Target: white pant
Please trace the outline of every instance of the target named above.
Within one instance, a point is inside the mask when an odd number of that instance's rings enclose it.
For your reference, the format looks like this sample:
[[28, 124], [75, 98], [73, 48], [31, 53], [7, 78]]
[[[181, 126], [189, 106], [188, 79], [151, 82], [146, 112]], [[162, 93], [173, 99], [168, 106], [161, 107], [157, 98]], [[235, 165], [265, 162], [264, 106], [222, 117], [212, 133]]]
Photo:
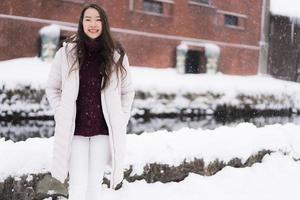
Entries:
[[98, 135], [90, 137], [87, 137], [75, 135], [74, 134], [72, 142], [69, 173], [69, 200], [101, 200], [101, 185], [103, 178], [104, 173], [104, 169], [110, 158], [109, 140], [108, 135]]

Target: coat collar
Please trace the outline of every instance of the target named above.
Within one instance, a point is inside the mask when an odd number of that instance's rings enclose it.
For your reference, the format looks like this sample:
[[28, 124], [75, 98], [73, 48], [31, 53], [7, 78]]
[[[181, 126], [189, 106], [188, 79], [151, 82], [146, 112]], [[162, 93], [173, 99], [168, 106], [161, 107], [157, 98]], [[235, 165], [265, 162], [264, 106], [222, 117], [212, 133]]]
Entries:
[[[75, 45], [75, 43], [71, 42], [68, 43], [64, 42], [63, 41], [63, 46], [65, 49], [66, 53], [69, 52], [71, 52], [70, 54], [69, 55], [74, 59], [76, 58], [74, 53], [74, 49]], [[117, 50], [114, 50], [114, 55], [113, 57], [115, 62], [117, 62], [119, 59], [121, 55], [119, 54]], [[73, 52], [72, 52], [71, 51], [73, 51]]]

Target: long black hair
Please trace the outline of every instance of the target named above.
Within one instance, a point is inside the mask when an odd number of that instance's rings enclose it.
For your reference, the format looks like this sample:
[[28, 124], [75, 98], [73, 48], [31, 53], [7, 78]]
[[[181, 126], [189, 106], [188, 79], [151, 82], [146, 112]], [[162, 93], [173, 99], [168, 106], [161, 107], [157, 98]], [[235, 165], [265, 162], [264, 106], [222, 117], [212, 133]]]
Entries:
[[[120, 42], [115, 40], [111, 35], [109, 23], [107, 15], [104, 9], [96, 4], [86, 4], [82, 10], [80, 16], [77, 33], [73, 35], [66, 39], [67, 46], [70, 43], [75, 43], [75, 46], [67, 54], [71, 52], [75, 53], [76, 58], [74, 62], [70, 67], [69, 74], [77, 68], [74, 67], [77, 60], [79, 63], [79, 68], [83, 62], [85, 58], [85, 41], [89, 37], [84, 33], [83, 26], [83, 20], [85, 12], [88, 8], [93, 8], [97, 10], [100, 16], [102, 24], [102, 32], [98, 39], [100, 40], [101, 44], [101, 51], [99, 54], [102, 60], [101, 65], [101, 69], [104, 80], [101, 90], [105, 88], [109, 82], [109, 80], [113, 71], [116, 70], [117, 72], [118, 82], [120, 78], [119, 75], [121, 71], [122, 77], [126, 73], [126, 69], [122, 64], [125, 53], [125, 51]], [[113, 58], [115, 49], [121, 55], [116, 64]], [[76, 52], [73, 52], [75, 48]]]

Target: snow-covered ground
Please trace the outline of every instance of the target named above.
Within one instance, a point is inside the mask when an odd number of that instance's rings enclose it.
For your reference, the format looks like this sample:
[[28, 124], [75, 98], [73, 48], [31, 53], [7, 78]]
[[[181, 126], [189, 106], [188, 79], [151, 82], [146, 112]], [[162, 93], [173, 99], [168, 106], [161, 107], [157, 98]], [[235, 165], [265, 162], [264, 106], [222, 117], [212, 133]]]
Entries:
[[[243, 93], [251, 95], [274, 94], [291, 93], [300, 92], [300, 84], [294, 82], [279, 80], [266, 75], [241, 76], [227, 75], [219, 73], [215, 75], [201, 74], [186, 74], [184, 75], [178, 74], [176, 70], [172, 68], [158, 69], [132, 66], [131, 69], [133, 81], [136, 90], [143, 91], [156, 91], [168, 94], [173, 93], [179, 93], [184, 91], [197, 92], [209, 92], [222, 93], [225, 91], [232, 96], [236, 93]], [[30, 85], [34, 88], [40, 87], [45, 88], [48, 73], [52, 62], [43, 62], [38, 57], [28, 58], [20, 58], [0, 62], [0, 86], [5, 85], [5, 88], [16, 88], [19, 84], [26, 85]]]
[[[211, 114], [215, 112], [217, 107], [225, 105], [241, 109], [247, 107], [258, 110], [272, 110], [291, 109], [295, 112], [300, 111], [300, 84], [298, 83], [280, 80], [264, 75], [246, 76], [240, 76], [226, 75], [219, 73], [215, 75], [201, 74], [178, 74], [176, 70], [171, 68], [165, 69], [154, 69], [142, 67], [132, 67], [131, 70], [136, 93], [136, 97], [133, 106], [133, 114], [142, 114], [147, 109], [151, 113], [155, 114], [166, 113], [179, 113], [186, 108], [188, 113], [191, 108], [199, 109], [207, 114]], [[0, 89], [2, 88], [3, 94], [0, 94], [0, 102], [3, 102], [0, 108], [0, 115], [13, 115], [14, 112], [21, 113], [21, 116], [43, 116], [52, 114], [45, 97], [37, 100], [35, 93], [42, 94], [45, 87], [46, 82], [51, 63], [41, 61], [37, 58], [20, 58], [17, 59], [0, 62]], [[10, 89], [15, 91], [20, 88], [20, 91], [27, 90], [29, 94], [26, 99], [24, 94], [16, 91], [14, 96], [10, 97], [6, 93], [11, 93]]]
[[106, 191], [104, 193], [103, 199], [122, 200], [138, 200], [142, 199], [149, 200], [155, 199], [159, 200], [163, 200], [167, 199], [172, 200], [180, 200], [184, 199], [189, 200], [197, 200], [201, 199], [210, 200], [254, 200], [280, 200], [285, 199], [294, 200], [299, 199], [298, 189], [300, 185], [300, 176], [299, 172], [300, 166], [300, 162], [296, 162], [288, 156], [285, 156], [280, 153], [276, 153], [265, 156], [262, 163], [255, 164], [251, 167], [243, 168], [238, 168], [226, 167], [214, 176], [205, 177], [192, 173], [184, 180], [178, 183], [173, 182], [165, 184], [159, 182], [155, 183], [147, 184], [144, 180], [131, 183], [126, 182], [121, 190], [116, 192]]
[[[270, 154], [265, 156], [262, 163], [255, 164], [251, 167], [245, 168], [237, 168], [227, 167], [215, 175], [209, 177], [205, 177], [192, 173], [184, 180], [178, 183], [173, 182], [165, 184], [159, 182], [148, 184], [143, 180], [132, 183], [124, 182], [123, 187], [117, 191], [104, 190], [103, 195], [103, 199], [118, 200], [138, 200], [142, 199], [147, 200], [167, 200], [198, 200], [200, 199], [211, 200], [281, 200], [285, 199], [292, 200], [298, 200], [299, 198], [300, 174], [299, 176], [300, 162], [294, 162], [289, 156], [285, 156], [279, 153]], [[61, 198], [62, 200], [66, 198]]]
[[12, 89], [16, 88], [21, 85], [28, 85], [33, 87], [31, 88], [41, 88], [39, 87], [45, 88], [46, 79], [50, 69], [51, 63], [49, 62], [45, 62], [41, 61], [38, 57], [31, 57], [27, 58], [19, 58], [0, 62], [0, 88], [4, 86], [7, 89]]
[[[212, 176], [203, 176], [192, 173], [182, 181], [178, 183], [173, 182], [165, 183], [158, 182], [149, 184], [143, 180], [130, 183], [125, 181], [122, 188], [116, 192], [103, 188], [103, 199], [120, 200], [161, 199], [180, 200], [184, 199], [193, 200], [203, 199], [208, 200], [280, 200], [284, 199], [293, 200], [299, 200], [300, 174], [300, 136], [299, 132], [300, 126], [295, 124], [273, 125], [258, 128], [251, 124], [244, 123], [234, 127], [221, 127], [214, 130], [208, 130], [184, 128], [174, 132], [160, 131], [139, 135], [128, 135], [128, 148], [126, 154], [126, 168], [132, 165], [134, 170], [131, 175], [142, 173], [145, 165], [149, 163], [158, 163], [178, 166], [184, 160], [191, 161], [195, 158], [202, 158], [207, 164], [217, 159], [227, 162], [233, 158], [239, 158], [244, 162], [252, 155], [263, 149], [275, 151], [269, 155], [265, 155], [261, 163], [256, 163], [250, 167], [240, 168], [226, 167]], [[153, 108], [153, 113], [159, 113], [163, 109], [169, 109], [169, 113], [177, 105], [181, 107], [200, 107], [206, 109], [212, 109], [217, 105], [223, 104], [236, 106], [241, 104], [237, 97], [246, 97], [245, 101], [250, 105], [254, 103], [255, 98], [261, 101], [261, 97], [274, 98], [269, 102], [263, 102], [255, 105], [255, 109], [279, 109], [292, 108], [296, 110], [300, 109], [300, 84], [275, 79], [263, 75], [245, 77], [220, 74], [214, 75], [198, 74], [180, 75], [173, 69], [151, 69], [139, 67], [132, 67], [133, 81], [137, 91], [142, 91], [153, 96], [160, 94], [179, 94], [172, 103], [168, 104], [167, 100], [160, 102], [160, 106]], [[51, 158], [53, 137], [49, 138], [30, 138], [25, 141], [15, 143], [9, 140], [0, 139], [0, 182], [3, 182], [9, 175], [17, 177], [28, 173], [34, 174], [48, 172]], [[0, 62], [0, 91], [21, 88], [25, 86], [39, 90], [44, 88], [51, 63], [42, 62], [37, 58], [22, 58]], [[270, 10], [272, 14], [286, 16], [299, 19], [299, 0], [270, 0]], [[187, 94], [193, 94], [221, 94], [221, 99], [197, 98], [190, 102], [183, 98]], [[143, 107], [153, 105], [158, 98], [154, 97], [137, 101], [135, 105]], [[2, 104], [0, 110], [9, 109], [8, 104]], [[21, 103], [13, 106], [21, 108], [27, 105]], [[0, 103], [6, 94], [0, 93]], [[209, 101], [215, 101], [213, 106], [208, 106]]]
[[[242, 168], [225, 167], [215, 175], [207, 177], [191, 173], [186, 179], [178, 183], [171, 182], [164, 184], [159, 182], [148, 184], [144, 180], [131, 183], [125, 182], [121, 189], [113, 193], [104, 187], [104, 195], [114, 199], [177, 199], [197, 199], [201, 198], [210, 199], [261, 199], [265, 200], [294, 199], [299, 198], [297, 189], [300, 185], [300, 161], [296, 161], [300, 156], [300, 141], [299, 126], [293, 124], [279, 125], [272, 125], [258, 128], [251, 124], [244, 123], [234, 127], [221, 127], [214, 130], [190, 129], [186, 128], [173, 132], [168, 132], [163, 130], [151, 133], [139, 135], [127, 135], [126, 169], [132, 164], [134, 169], [131, 175], [142, 173], [144, 166], [148, 163], [156, 163], [167, 164], [171, 166], [178, 166], [184, 160], [191, 161], [195, 158], [202, 158], [207, 164], [217, 159], [226, 162], [234, 158], [239, 158], [244, 162], [252, 155], [263, 149], [275, 152], [265, 156], [262, 163], [257, 163], [250, 167]], [[43, 138], [31, 138], [21, 142], [4, 141], [4, 139], [0, 139], [0, 158], [1, 162], [0, 169], [0, 182], [10, 175], [17, 177], [27, 173], [43, 173], [49, 170], [51, 156], [53, 137], [47, 139]]]
[[[239, 158], [244, 162], [252, 155], [264, 149], [276, 152], [265, 156], [262, 163], [257, 163], [250, 167], [240, 168], [225, 167], [215, 175], [207, 177], [192, 173], [184, 180], [178, 183], [173, 182], [164, 184], [160, 182], [148, 184], [143, 180], [130, 183], [125, 181], [121, 189], [113, 192], [104, 187], [103, 195], [109, 199], [173, 199], [204, 199], [209, 200], [222, 199], [235, 200], [259, 199], [264, 200], [295, 199], [299, 198], [297, 190], [300, 186], [300, 162], [295, 160], [300, 159], [300, 141], [299, 126], [294, 124], [272, 125], [258, 128], [251, 124], [244, 123], [234, 127], [220, 127], [213, 130], [193, 129], [185, 128], [172, 132], [162, 130], [151, 133], [144, 133], [140, 135], [127, 135], [128, 147], [126, 154], [126, 169], [132, 164], [133, 168], [132, 174], [140, 175], [143, 171], [143, 167], [149, 163], [157, 163], [179, 166], [184, 160], [192, 162], [194, 158], [203, 159], [206, 165], [217, 159], [226, 162], [234, 158]], [[253, 76], [232, 76], [221, 74], [214, 75], [198, 74], [179, 75], [174, 69], [152, 69], [140, 67], [132, 67], [133, 80], [136, 90], [151, 94], [184, 94], [188, 93], [215, 94], [224, 94], [219, 103], [229, 103], [233, 105], [238, 104], [236, 97], [241, 94], [257, 98], [269, 95], [274, 96], [279, 102], [271, 105], [260, 104], [262, 110], [267, 107], [276, 108], [292, 107], [296, 109], [300, 108], [300, 87], [299, 83], [284, 81], [261, 75]], [[51, 159], [53, 137], [49, 138], [30, 138], [25, 141], [15, 142], [8, 140], [0, 139], [0, 183], [10, 175], [16, 177], [29, 173], [35, 174], [48, 172]], [[0, 62], [0, 89], [13, 89], [27, 85], [31, 88], [44, 89], [51, 63], [43, 62], [36, 58], [22, 58]], [[174, 104], [182, 105], [186, 104], [186, 100], [178, 96]], [[155, 98], [149, 98], [145, 105], [153, 104]], [[192, 103], [202, 103], [205, 107], [205, 102], [199, 98]], [[161, 107], [155, 109], [165, 109], [166, 102], [163, 102]]]
[[[132, 183], [125, 181], [122, 188], [117, 191], [104, 190], [103, 195], [103, 199], [118, 200], [138, 200], [142, 199], [147, 200], [166, 200], [180, 200], [184, 199], [189, 200], [198, 200], [200, 199], [211, 200], [281, 200], [285, 199], [292, 200], [298, 200], [299, 196], [300, 176], [299, 172], [300, 166], [300, 162], [296, 162], [288, 156], [285, 156], [280, 153], [272, 153], [274, 154], [264, 156], [262, 163], [255, 163], [252, 167], [242, 168], [225, 167], [222, 171], [213, 176], [205, 177], [192, 173], [184, 180], [178, 183], [174, 182], [165, 184], [159, 182], [148, 184], [143, 180]], [[61, 200], [65, 200], [65, 198], [61, 198]]]

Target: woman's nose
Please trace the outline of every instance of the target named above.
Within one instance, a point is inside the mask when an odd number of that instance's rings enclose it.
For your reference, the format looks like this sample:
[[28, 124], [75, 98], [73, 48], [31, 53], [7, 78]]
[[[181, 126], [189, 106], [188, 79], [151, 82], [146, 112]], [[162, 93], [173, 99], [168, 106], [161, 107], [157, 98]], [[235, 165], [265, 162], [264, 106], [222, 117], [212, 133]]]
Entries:
[[97, 23], [97, 22], [93, 20], [91, 23], [91, 26], [96, 27]]

